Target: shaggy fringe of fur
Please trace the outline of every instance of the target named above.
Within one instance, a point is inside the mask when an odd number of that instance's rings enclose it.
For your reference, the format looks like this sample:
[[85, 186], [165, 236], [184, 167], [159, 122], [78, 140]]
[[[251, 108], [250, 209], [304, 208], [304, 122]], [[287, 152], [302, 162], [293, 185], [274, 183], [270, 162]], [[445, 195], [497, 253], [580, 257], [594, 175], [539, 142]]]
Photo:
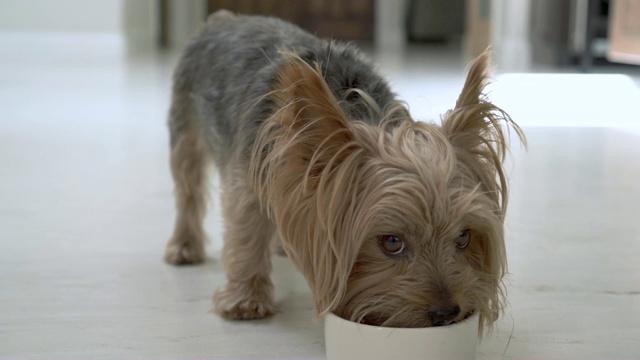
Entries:
[[333, 210], [347, 207], [351, 199], [343, 196], [343, 189], [357, 181], [358, 173], [348, 170], [360, 162], [365, 153], [362, 147], [354, 138], [349, 124], [327, 86], [318, 73], [301, 59], [292, 54], [285, 54], [288, 60], [279, 74], [279, 91], [274, 93], [275, 108], [279, 109], [264, 125], [257, 137], [250, 166], [249, 172], [258, 196], [269, 215], [275, 220], [285, 250], [294, 263], [304, 274], [316, 298], [316, 312], [321, 315], [336, 307], [345, 290], [350, 271], [358, 251], [357, 245], [350, 241], [338, 241], [336, 233], [328, 230], [348, 224], [350, 220], [338, 217], [343, 214]]
[[[489, 53], [482, 54], [473, 64], [455, 107], [443, 116], [439, 125], [413, 121], [405, 105], [397, 101], [386, 83], [355, 48], [326, 42], [275, 18], [245, 16], [221, 11], [214, 13], [186, 49], [175, 72], [169, 126], [171, 137], [171, 168], [176, 188], [176, 224], [164, 258], [174, 265], [202, 262], [205, 258], [203, 219], [206, 211], [207, 167], [214, 162], [221, 178], [221, 200], [225, 227], [223, 260], [228, 282], [214, 293], [214, 311], [229, 319], [260, 319], [276, 312], [271, 277], [270, 241], [278, 234], [283, 248], [307, 280], [314, 297], [316, 314], [334, 313], [349, 320], [394, 327], [426, 327], [460, 321], [474, 311], [481, 315], [480, 330], [494, 322], [506, 303], [502, 278], [508, 272], [503, 230], [508, 197], [507, 176], [503, 168], [509, 137], [513, 131], [525, 142], [523, 133], [505, 112], [488, 101], [483, 92], [488, 78]], [[387, 234], [401, 239], [405, 250], [394, 255], [385, 250]], [[278, 45], [289, 49], [277, 54]]]
[[[431, 227], [420, 229], [434, 238], [454, 237], [461, 223], [474, 230], [473, 248], [464, 255], [471, 267], [463, 267], [446, 262], [447, 245], [434, 245], [432, 256], [423, 260], [429, 274], [436, 274], [450, 268], [447, 280], [457, 300], [468, 309], [480, 312], [482, 326], [493, 323], [503, 308], [505, 295], [501, 280], [507, 271], [503, 224], [508, 198], [507, 178], [502, 165], [507, 152], [507, 136], [501, 125], [509, 126], [525, 144], [525, 139], [521, 130], [504, 111], [487, 101], [482, 92], [486, 84], [489, 54], [485, 53], [474, 62], [455, 108], [444, 115], [441, 127], [411, 120], [405, 107], [400, 104], [389, 109], [378, 109], [384, 120], [377, 126], [347, 119], [322, 77], [319, 67], [314, 68], [293, 54], [285, 53], [286, 60], [280, 71], [276, 91], [271, 94], [277, 110], [261, 129], [254, 145], [249, 171], [249, 178], [264, 208], [275, 222], [285, 250], [294, 263], [305, 276], [314, 294], [318, 316], [333, 311], [354, 321], [365, 321], [379, 317], [385, 326], [414, 326], [417, 309], [411, 303], [425, 304], [424, 294], [413, 290], [420, 282], [417, 276], [397, 276], [397, 267], [374, 263], [381, 252], [366, 240], [389, 231], [397, 231], [398, 219], [408, 218], [418, 221], [426, 216]], [[360, 90], [359, 94], [366, 102], [372, 99]], [[431, 291], [435, 300], [440, 289]], [[411, 235], [411, 229], [399, 229]]]
[[[487, 50], [475, 60], [469, 71], [463, 90], [456, 103], [456, 107], [444, 115], [442, 121], [442, 130], [457, 151], [455, 155], [460, 164], [459, 169], [469, 169], [467, 176], [487, 187], [481, 190], [491, 199], [492, 203], [500, 205], [494, 210], [500, 225], [484, 230], [493, 233], [488, 237], [496, 239], [491, 245], [490, 251], [485, 250], [483, 255], [487, 264], [482, 270], [487, 282], [493, 285], [496, 290], [489, 298], [491, 302], [481, 311], [485, 325], [490, 325], [500, 316], [505, 305], [506, 293], [502, 279], [508, 272], [506, 252], [504, 244], [503, 224], [508, 204], [508, 180], [503, 167], [508, 151], [509, 130], [513, 130], [522, 144], [526, 147], [526, 138], [522, 130], [505, 111], [490, 102], [484, 92], [489, 80], [487, 70], [490, 63], [490, 51]], [[484, 218], [484, 224], [499, 223]], [[481, 226], [483, 222], [480, 218], [476, 225]], [[498, 183], [494, 182], [497, 177]]]

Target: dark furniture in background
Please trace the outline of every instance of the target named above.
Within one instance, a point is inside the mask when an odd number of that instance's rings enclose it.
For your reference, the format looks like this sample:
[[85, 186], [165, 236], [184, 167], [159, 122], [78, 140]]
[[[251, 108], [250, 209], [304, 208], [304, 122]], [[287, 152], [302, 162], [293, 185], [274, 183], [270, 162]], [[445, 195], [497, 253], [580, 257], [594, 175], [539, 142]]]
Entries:
[[610, 0], [533, 0], [531, 4], [531, 18], [530, 37], [534, 62], [539, 63], [563, 66], [570, 65], [578, 65], [584, 72], [589, 71], [594, 64], [606, 63], [606, 49], [608, 37]]
[[208, 0], [208, 13], [223, 9], [245, 14], [254, 14], [275, 16], [293, 23], [318, 36], [344, 40], [351, 40], [372, 41], [374, 32], [374, 0], [308, 0], [304, 1], [294, 0]]

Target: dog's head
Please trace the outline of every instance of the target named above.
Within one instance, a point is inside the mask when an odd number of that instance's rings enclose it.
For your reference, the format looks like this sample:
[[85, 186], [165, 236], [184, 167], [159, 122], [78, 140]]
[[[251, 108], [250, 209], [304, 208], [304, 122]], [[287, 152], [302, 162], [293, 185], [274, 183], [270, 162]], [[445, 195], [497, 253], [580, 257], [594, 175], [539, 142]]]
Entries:
[[397, 106], [380, 115], [386, 118], [377, 126], [347, 118], [318, 70], [293, 55], [288, 54], [279, 74], [279, 83], [273, 97], [278, 109], [262, 128], [254, 147], [251, 172], [257, 191], [270, 215], [275, 221], [286, 252], [307, 279], [313, 293], [318, 315], [331, 311], [352, 321], [395, 327], [423, 327], [443, 325], [459, 321], [475, 311], [479, 313], [483, 324], [491, 324], [500, 312], [504, 302], [502, 279], [506, 272], [506, 262], [503, 225], [507, 202], [507, 180], [502, 166], [507, 148], [503, 125], [510, 126], [524, 140], [521, 130], [505, 113], [485, 99], [483, 92], [487, 79], [489, 55], [485, 53], [474, 62], [455, 108], [444, 115], [441, 126], [411, 120], [404, 107]]

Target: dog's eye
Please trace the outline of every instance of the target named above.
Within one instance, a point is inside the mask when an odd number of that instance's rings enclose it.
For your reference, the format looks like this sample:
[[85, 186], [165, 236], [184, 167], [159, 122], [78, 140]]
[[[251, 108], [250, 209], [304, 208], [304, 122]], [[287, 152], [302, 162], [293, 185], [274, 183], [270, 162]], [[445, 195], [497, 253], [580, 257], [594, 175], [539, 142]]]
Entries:
[[467, 228], [466, 230], [460, 232], [456, 240], [456, 244], [457, 248], [462, 250], [466, 248], [469, 245], [470, 241], [470, 232]]
[[404, 240], [400, 237], [395, 235], [383, 235], [378, 237], [379, 243], [385, 253], [389, 255], [398, 255], [404, 252], [406, 248]]

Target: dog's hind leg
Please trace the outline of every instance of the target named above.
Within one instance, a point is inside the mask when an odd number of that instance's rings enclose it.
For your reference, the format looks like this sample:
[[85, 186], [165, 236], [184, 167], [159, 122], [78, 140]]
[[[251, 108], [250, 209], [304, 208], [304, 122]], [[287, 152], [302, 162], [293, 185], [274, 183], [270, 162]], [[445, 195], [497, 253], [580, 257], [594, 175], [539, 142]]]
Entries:
[[262, 318], [274, 313], [273, 285], [270, 278], [271, 266], [271, 242], [274, 237], [275, 229], [272, 223], [261, 208], [259, 200], [248, 182], [246, 168], [239, 164], [233, 164], [222, 177], [222, 202], [225, 225], [223, 261], [229, 283], [218, 288], [214, 296], [214, 311], [222, 316], [233, 319], [249, 319]]
[[174, 92], [169, 118], [170, 140], [171, 144], [170, 165], [175, 187], [176, 208], [177, 212], [173, 234], [167, 245], [164, 257], [166, 262], [175, 265], [203, 263], [206, 256], [205, 246], [206, 236], [203, 223], [206, 212], [208, 185], [208, 178], [207, 174], [211, 158], [209, 150], [194, 116], [192, 103], [188, 97]]

